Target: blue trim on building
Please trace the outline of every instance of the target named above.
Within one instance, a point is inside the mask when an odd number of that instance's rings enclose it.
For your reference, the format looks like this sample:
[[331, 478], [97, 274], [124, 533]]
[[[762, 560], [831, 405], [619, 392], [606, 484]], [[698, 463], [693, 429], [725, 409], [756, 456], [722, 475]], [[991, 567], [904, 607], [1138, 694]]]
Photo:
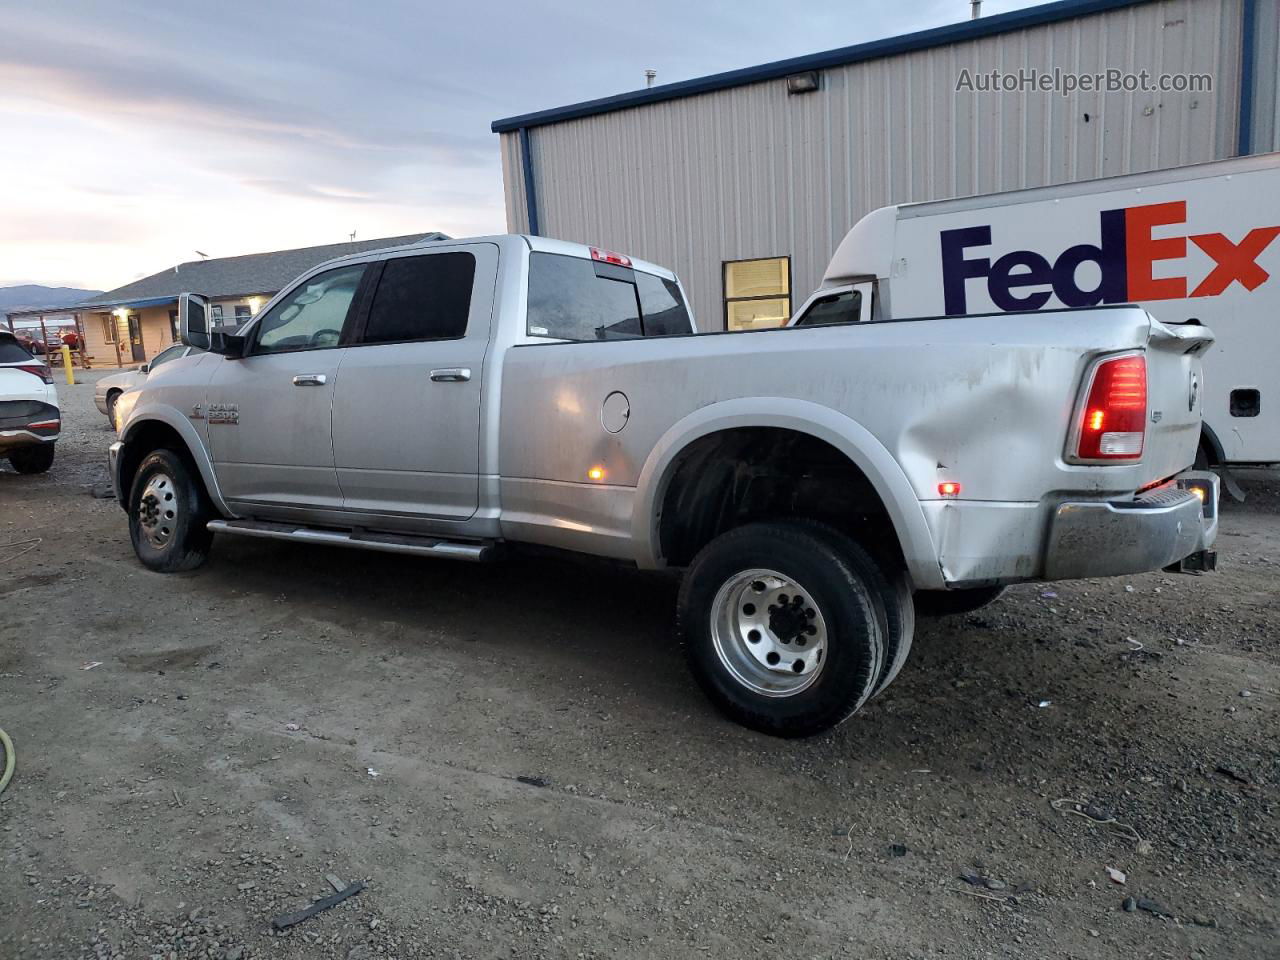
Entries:
[[503, 133], [660, 102], [672, 100], [787, 76], [795, 73], [841, 66], [1009, 32], [1146, 3], [1152, 0], [1059, 0], [1029, 8], [837, 49], [570, 105], [497, 120], [490, 125], [493, 132]]
[[526, 202], [528, 225], [528, 233], [535, 236], [539, 234], [539, 227], [534, 176], [531, 151], [531, 139], [528, 127], [520, 127], [519, 132], [521, 155]]
[[1237, 155], [1244, 156], [1253, 153], [1253, 120], [1256, 32], [1257, 13], [1256, 0], [1243, 0], [1242, 13], [1240, 96], [1239, 105], [1237, 148]]

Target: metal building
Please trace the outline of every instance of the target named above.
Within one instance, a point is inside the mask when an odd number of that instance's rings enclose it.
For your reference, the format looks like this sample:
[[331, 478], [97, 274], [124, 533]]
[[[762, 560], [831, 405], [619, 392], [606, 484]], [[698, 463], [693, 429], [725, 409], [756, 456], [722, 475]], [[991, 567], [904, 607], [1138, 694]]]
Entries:
[[[601, 245], [669, 266], [682, 277], [703, 331], [779, 323], [816, 286], [837, 243], [863, 214], [887, 204], [978, 194], [1135, 172], [1280, 149], [1280, 0], [1063, 0], [997, 16], [496, 121], [491, 128], [500, 134], [508, 229]], [[1211, 91], [984, 92], [978, 87], [993, 70], [1095, 75], [1110, 70], [1195, 85], [1194, 74], [1211, 78]]]

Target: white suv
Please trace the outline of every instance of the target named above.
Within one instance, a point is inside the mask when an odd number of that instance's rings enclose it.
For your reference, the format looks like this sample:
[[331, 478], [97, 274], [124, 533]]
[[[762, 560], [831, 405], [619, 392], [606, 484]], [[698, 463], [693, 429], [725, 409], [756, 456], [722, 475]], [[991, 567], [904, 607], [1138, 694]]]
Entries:
[[46, 472], [53, 464], [55, 443], [60, 433], [61, 421], [54, 381], [48, 366], [38, 360], [9, 332], [0, 330], [0, 458], [7, 457], [15, 470], [23, 475]]

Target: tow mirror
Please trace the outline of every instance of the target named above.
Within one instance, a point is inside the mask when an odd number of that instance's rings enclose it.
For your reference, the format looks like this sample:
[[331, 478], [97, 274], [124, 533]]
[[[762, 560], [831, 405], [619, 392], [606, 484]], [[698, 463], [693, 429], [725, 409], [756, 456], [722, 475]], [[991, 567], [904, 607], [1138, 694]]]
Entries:
[[206, 298], [192, 293], [180, 293], [178, 304], [180, 341], [185, 345], [206, 350], [210, 348], [210, 340], [208, 318], [208, 303]]

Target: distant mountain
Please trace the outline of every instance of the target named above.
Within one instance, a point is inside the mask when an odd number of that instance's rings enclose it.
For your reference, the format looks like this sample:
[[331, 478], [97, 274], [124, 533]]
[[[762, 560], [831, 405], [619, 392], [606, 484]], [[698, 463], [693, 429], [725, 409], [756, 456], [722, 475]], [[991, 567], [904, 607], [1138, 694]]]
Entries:
[[103, 291], [66, 287], [54, 287], [32, 284], [0, 287], [0, 313], [10, 310], [45, 307], [62, 307], [71, 305], [86, 298], [100, 294]]

